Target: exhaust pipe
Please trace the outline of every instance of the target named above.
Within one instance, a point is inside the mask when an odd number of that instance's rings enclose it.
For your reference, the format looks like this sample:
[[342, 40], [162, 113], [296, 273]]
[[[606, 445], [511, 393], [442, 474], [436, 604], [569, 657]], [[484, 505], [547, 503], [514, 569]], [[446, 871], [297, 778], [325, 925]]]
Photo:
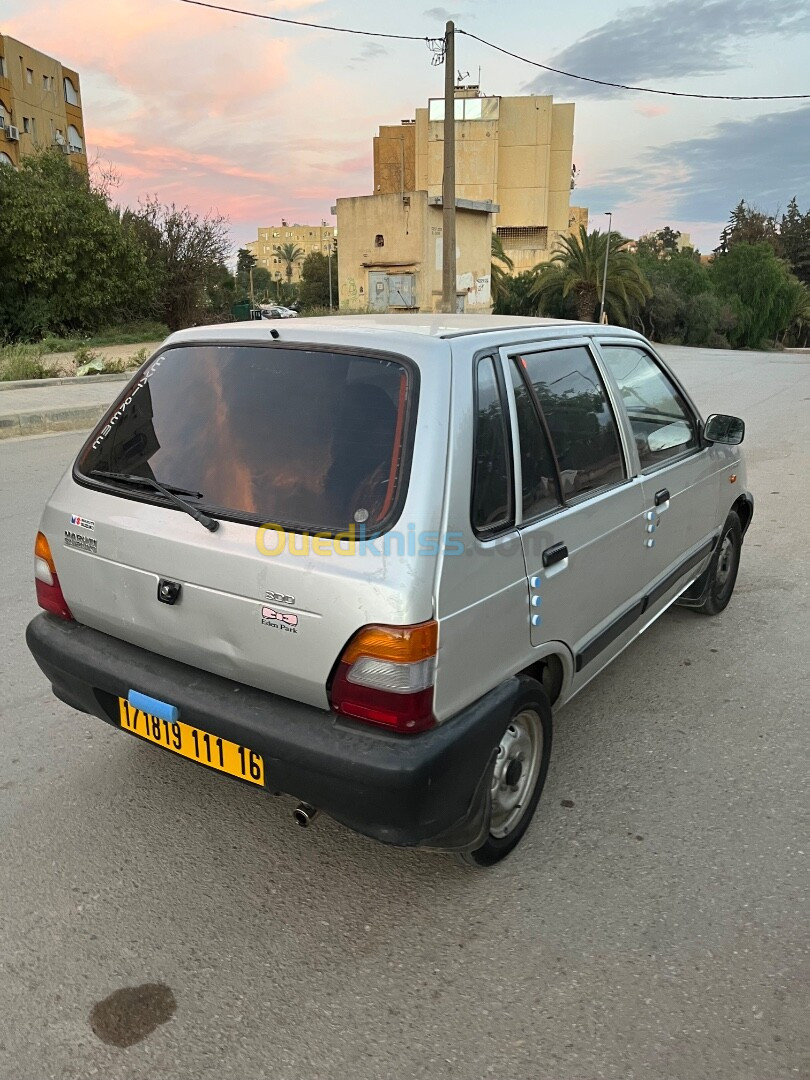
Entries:
[[301, 802], [293, 812], [293, 818], [300, 827], [307, 828], [314, 819], [318, 812], [317, 808], [313, 807], [309, 803]]

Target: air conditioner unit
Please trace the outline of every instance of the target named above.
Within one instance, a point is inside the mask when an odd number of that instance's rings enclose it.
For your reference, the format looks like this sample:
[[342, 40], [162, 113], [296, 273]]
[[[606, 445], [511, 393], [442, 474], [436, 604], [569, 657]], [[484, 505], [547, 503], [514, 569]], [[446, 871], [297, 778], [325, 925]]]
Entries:
[[6, 139], [9, 141], [19, 141], [19, 128], [13, 125], [9, 125], [6, 129]]
[[63, 143], [57, 143], [63, 154], [67, 155], [71, 153], [71, 147], [66, 144], [67, 143], [61, 142]]

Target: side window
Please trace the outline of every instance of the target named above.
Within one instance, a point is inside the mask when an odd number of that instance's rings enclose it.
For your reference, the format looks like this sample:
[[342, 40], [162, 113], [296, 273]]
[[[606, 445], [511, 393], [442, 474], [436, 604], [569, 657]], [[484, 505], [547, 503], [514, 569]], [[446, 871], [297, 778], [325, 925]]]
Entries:
[[527, 373], [547, 422], [559, 468], [564, 498], [569, 501], [622, 481], [626, 476], [617, 426], [601, 379], [589, 351], [582, 345], [522, 355], [519, 359]]
[[527, 386], [513, 362], [510, 366], [518, 423], [522, 480], [522, 511], [524, 522], [561, 505], [555, 465], [547, 436]]
[[642, 471], [699, 448], [699, 440], [695, 422], [685, 402], [669, 378], [646, 351], [638, 347], [609, 345], [605, 344], [601, 348], [607, 366], [618, 385], [628, 414], [639, 455]]
[[471, 518], [473, 527], [478, 534], [494, 532], [513, 522], [510, 438], [503, 401], [493, 358], [486, 357], [478, 362], [476, 374], [476, 420]]

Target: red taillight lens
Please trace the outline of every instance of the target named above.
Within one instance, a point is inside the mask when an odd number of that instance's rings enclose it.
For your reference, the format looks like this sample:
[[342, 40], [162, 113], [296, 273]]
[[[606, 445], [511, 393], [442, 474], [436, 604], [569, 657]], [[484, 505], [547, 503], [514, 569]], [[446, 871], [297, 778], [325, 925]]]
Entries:
[[36, 537], [35, 548], [35, 579], [36, 593], [38, 604], [47, 611], [63, 619], [72, 621], [73, 617], [63, 595], [48, 542], [43, 533], [39, 532]]
[[433, 697], [437, 644], [437, 623], [432, 621], [410, 627], [369, 626], [361, 630], [351, 639], [338, 664], [331, 690], [332, 708], [340, 714], [384, 726], [400, 733], [411, 734], [421, 732], [434, 725]]

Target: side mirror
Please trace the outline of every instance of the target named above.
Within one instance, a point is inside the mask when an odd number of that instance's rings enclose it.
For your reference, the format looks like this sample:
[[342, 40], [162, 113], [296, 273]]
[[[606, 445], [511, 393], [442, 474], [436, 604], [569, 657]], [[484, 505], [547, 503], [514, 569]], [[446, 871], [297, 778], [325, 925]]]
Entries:
[[738, 445], [743, 441], [745, 430], [745, 424], [743, 420], [735, 416], [724, 414], [711, 414], [706, 421], [703, 430], [704, 440], [711, 443], [731, 445]]

